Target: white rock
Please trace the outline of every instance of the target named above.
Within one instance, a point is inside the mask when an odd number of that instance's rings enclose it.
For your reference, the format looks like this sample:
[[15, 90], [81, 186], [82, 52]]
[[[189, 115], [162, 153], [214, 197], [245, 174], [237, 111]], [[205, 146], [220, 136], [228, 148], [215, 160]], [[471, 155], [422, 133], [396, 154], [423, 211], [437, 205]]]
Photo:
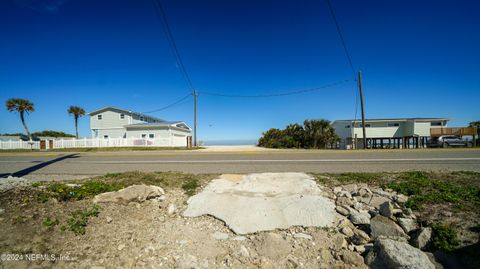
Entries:
[[411, 246], [406, 243], [400, 242], [390, 239], [380, 239], [375, 242], [374, 247], [367, 255], [365, 259], [368, 265], [372, 268], [398, 268], [421, 269], [434, 269], [435, 267], [431, 262], [426, 254], [420, 250]]
[[119, 244], [117, 248], [118, 250], [119, 251], [123, 250], [126, 246], [125, 244], [120, 244], [120, 246]]
[[146, 200], [155, 198], [164, 195], [164, 190], [158, 186], [136, 185], [130, 186], [115, 192], [109, 192], [96, 195], [93, 200], [94, 203], [123, 203], [127, 204], [130, 202], [142, 202]]
[[110, 217], [108, 215], [106, 218], [106, 222], [109, 223], [110, 223], [114, 220]]
[[175, 204], [169, 204], [167, 208], [167, 214], [169, 215], [173, 215], [175, 213], [176, 209], [176, 208]]
[[413, 246], [418, 248], [421, 249], [425, 248], [427, 246], [431, 239], [432, 235], [432, 229], [429, 227], [423, 227], [413, 235], [411, 242]]
[[407, 218], [397, 218], [397, 222], [402, 229], [407, 233], [409, 233], [414, 230], [418, 228], [418, 224], [417, 224], [416, 220]]
[[229, 235], [225, 233], [217, 231], [212, 234], [211, 234], [213, 238], [215, 238], [217, 240], [227, 240], [229, 237]]
[[369, 214], [364, 212], [358, 212], [360, 213], [355, 213], [351, 214], [349, 218], [352, 223], [357, 225], [362, 224], [369, 224], [370, 222], [370, 218], [371, 218]]
[[243, 241], [247, 239], [245, 236], [236, 236], [231, 240], [238, 241]]
[[340, 232], [346, 236], [348, 237], [352, 237], [354, 234], [353, 230], [349, 227], [344, 227], [340, 229]]
[[250, 257], [250, 254], [247, 248], [243, 245], [241, 245], [239, 250], [239, 254], [242, 256], [247, 258]]
[[312, 240], [312, 236], [311, 236], [307, 234], [301, 233], [297, 233], [292, 236], [295, 238], [299, 238], [303, 239]]
[[373, 238], [384, 237], [399, 237], [408, 238], [408, 235], [406, 235], [402, 228], [398, 226], [395, 222], [388, 218], [380, 215], [378, 215], [371, 219], [370, 223], [371, 235]]

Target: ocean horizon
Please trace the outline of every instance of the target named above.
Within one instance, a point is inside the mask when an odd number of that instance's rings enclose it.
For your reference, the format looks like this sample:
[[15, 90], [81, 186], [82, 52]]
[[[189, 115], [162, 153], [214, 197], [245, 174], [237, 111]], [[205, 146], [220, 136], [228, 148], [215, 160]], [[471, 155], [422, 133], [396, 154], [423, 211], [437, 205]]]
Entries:
[[200, 144], [201, 146], [203, 141], [203, 145], [208, 146], [218, 146], [237, 145], [256, 145], [258, 141], [258, 139], [233, 139], [231, 140], [210, 140], [200, 141], [199, 145]]

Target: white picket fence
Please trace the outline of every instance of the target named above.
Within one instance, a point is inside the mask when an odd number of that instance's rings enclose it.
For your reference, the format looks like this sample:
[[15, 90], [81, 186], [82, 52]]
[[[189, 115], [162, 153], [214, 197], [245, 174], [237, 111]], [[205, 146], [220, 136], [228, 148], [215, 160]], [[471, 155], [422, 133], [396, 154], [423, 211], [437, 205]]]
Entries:
[[[167, 138], [145, 139], [139, 138], [95, 138], [91, 139], [87, 138], [79, 139], [61, 139], [53, 140], [53, 148], [88, 148], [111, 147], [184, 147], [188, 146], [186, 137], [173, 137]], [[40, 149], [40, 141], [15, 141], [11, 140], [9, 141], [0, 141], [0, 149]], [[50, 141], [46, 140], [46, 149], [50, 149]]]

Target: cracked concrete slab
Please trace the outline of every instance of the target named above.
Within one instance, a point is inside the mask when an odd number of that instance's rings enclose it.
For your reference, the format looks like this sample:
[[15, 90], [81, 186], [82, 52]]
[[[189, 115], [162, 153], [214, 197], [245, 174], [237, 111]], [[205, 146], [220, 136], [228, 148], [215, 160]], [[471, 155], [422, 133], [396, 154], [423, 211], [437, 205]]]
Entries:
[[232, 231], [238, 234], [246, 234], [261, 231], [273, 230], [278, 228], [283, 229], [292, 226], [304, 226], [333, 227], [339, 216], [336, 212], [334, 202], [328, 198], [323, 196], [323, 192], [310, 175], [302, 173], [257, 173], [259, 174], [236, 175], [226, 174], [208, 184], [203, 191], [188, 200], [188, 207], [182, 214], [187, 217], [197, 217], [203, 215], [211, 215], [225, 222]]

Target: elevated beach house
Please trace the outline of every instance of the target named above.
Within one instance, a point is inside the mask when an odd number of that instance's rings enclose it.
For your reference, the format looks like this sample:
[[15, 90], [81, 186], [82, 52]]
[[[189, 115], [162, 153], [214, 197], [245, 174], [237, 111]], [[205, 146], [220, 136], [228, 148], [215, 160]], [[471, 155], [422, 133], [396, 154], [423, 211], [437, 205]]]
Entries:
[[[419, 148], [426, 147], [427, 141], [431, 135], [431, 128], [438, 128], [447, 127], [449, 119], [445, 118], [392, 118], [388, 119], [365, 119], [367, 143], [367, 148]], [[354, 148], [363, 148], [363, 137], [362, 124], [361, 120], [337, 120], [332, 123], [336, 133], [341, 138], [340, 147], [349, 149]]]

